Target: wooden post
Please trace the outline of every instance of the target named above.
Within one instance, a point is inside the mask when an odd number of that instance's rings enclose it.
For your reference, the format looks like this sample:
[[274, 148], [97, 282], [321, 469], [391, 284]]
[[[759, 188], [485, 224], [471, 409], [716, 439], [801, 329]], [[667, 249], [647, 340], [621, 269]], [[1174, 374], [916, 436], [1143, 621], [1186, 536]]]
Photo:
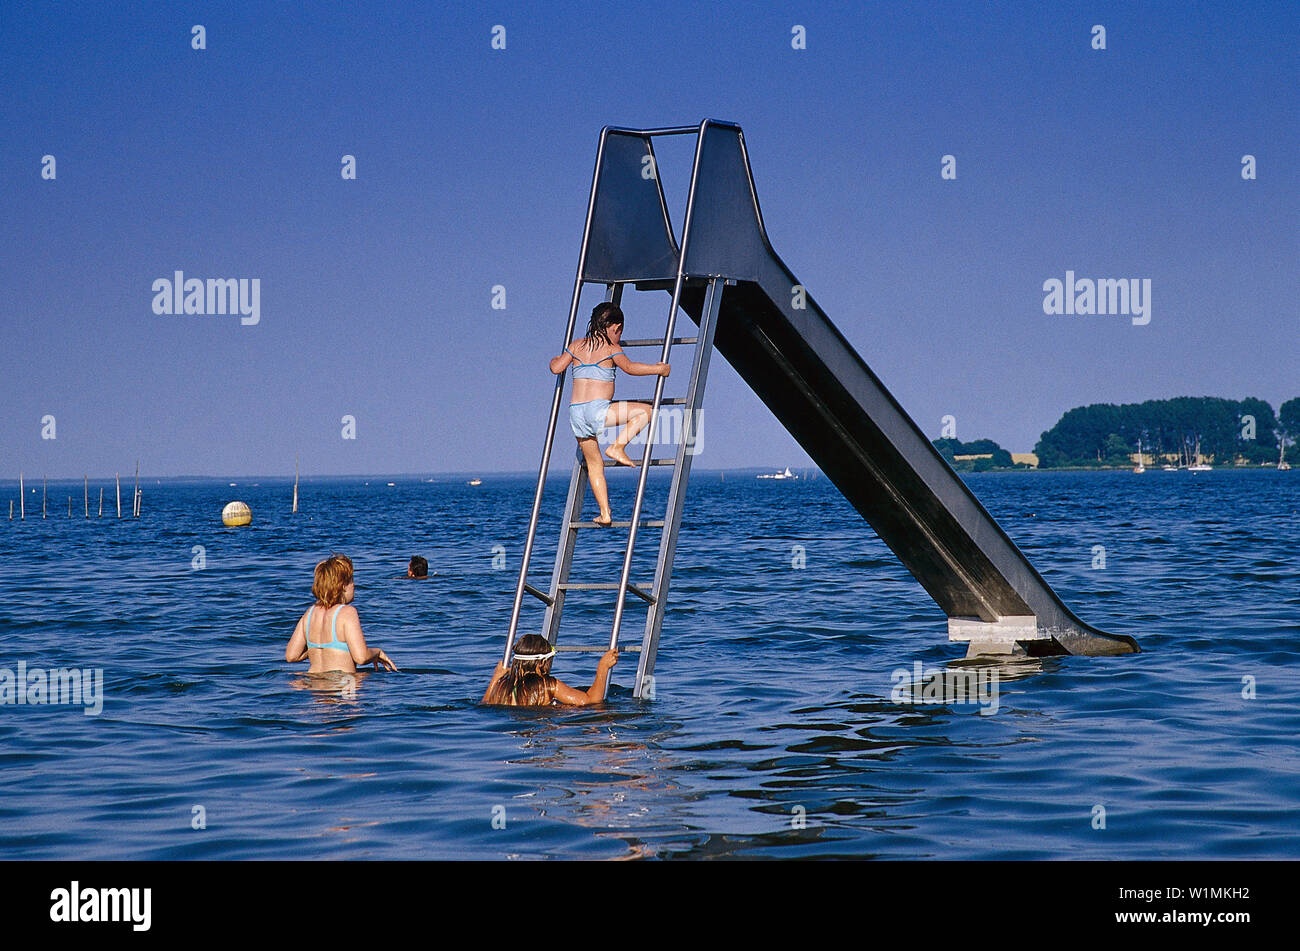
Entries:
[[293, 492], [292, 513], [296, 514], [298, 510], [298, 496], [299, 474], [299, 460], [296, 455], [295, 462], [295, 480]]
[[101, 486], [100, 492], [98, 517], [102, 519], [103, 511], [103, 502], [104, 490]]
[[72, 516], [72, 496], [68, 496], [68, 506], [69, 518], [73, 517]]
[[83, 489], [85, 505], [85, 518], [89, 518], [88, 497], [88, 476], [83, 476]]
[[137, 461], [133, 494], [133, 517], [139, 518], [139, 462]]
[[43, 477], [42, 494], [42, 517], [43, 519], [47, 518], [47, 480]]
[[121, 519], [120, 482], [120, 473], [115, 474], [116, 482], [116, 498], [117, 518]]
[[20, 520], [25, 520], [25, 492], [22, 472], [20, 470]]
[[13, 520], [13, 502], [11, 498], [10, 502], [9, 513], [9, 520]]

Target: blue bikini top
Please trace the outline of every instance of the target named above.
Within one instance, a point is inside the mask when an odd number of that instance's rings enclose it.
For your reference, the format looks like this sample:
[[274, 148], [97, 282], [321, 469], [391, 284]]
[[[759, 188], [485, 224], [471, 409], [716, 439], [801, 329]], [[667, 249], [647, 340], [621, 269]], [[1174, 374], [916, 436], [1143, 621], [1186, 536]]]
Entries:
[[572, 375], [574, 379], [595, 379], [610, 382], [614, 382], [616, 369], [612, 362], [609, 367], [603, 367], [599, 365], [607, 360], [612, 360], [615, 355], [622, 354], [621, 350], [607, 356], [593, 363], [584, 363], [566, 346], [564, 351], [572, 357], [575, 365]]
[[[336, 631], [336, 621], [343, 605], [339, 605], [335, 610], [331, 619], [330, 629], [331, 641], [323, 643], [315, 643], [307, 639], [308, 646], [313, 648], [342, 650], [350, 653], [350, 649], [346, 643], [338, 639]], [[314, 605], [308, 612], [306, 623], [306, 631], [309, 636], [310, 630], [311, 617], [314, 610]]]

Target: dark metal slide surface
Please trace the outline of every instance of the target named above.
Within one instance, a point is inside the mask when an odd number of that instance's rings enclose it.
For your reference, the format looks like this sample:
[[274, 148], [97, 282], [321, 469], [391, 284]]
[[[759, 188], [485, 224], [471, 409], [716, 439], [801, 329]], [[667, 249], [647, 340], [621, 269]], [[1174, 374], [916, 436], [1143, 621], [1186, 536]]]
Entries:
[[1062, 602], [807, 292], [770, 246], [759, 209], [740, 128], [707, 120], [702, 126], [695, 213], [684, 242], [685, 273], [696, 279], [683, 291], [682, 308], [698, 322], [704, 296], [697, 278], [722, 274], [739, 282], [724, 289], [714, 344], [949, 617], [998, 622], [1000, 618], [1036, 616], [1040, 651], [1095, 655], [1131, 653], [1140, 649], [1132, 637], [1105, 633], [1081, 621]]

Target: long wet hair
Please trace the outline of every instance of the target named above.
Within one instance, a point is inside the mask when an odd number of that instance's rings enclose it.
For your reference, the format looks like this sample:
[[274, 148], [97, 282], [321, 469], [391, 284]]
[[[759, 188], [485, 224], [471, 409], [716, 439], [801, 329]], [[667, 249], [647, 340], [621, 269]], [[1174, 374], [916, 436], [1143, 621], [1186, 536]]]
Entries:
[[586, 333], [586, 339], [590, 348], [594, 350], [599, 342], [612, 347], [612, 342], [609, 337], [609, 330], [616, 326], [621, 328], [624, 324], [624, 316], [620, 308], [614, 303], [606, 301], [596, 305], [593, 309]]
[[[553, 657], [542, 660], [520, 660], [512, 656], [511, 667], [497, 683], [486, 699], [486, 703], [519, 706], [545, 706], [550, 704], [552, 698], [554, 678], [549, 675]], [[518, 639], [513, 647], [513, 655], [524, 654], [547, 654], [552, 647], [545, 637], [535, 634], [527, 634]]]

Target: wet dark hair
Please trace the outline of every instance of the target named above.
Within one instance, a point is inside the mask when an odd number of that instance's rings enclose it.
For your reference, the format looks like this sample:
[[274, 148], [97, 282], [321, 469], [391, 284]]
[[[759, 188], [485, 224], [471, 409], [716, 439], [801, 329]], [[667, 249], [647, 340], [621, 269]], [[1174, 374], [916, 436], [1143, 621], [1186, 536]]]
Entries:
[[[520, 660], [512, 658], [511, 666], [485, 699], [486, 703], [520, 706], [545, 706], [551, 703], [555, 679], [549, 673], [553, 657], [542, 660]], [[514, 645], [513, 654], [545, 654], [551, 650], [551, 645], [544, 636], [530, 633], [519, 638]]]
[[411, 557], [408, 567], [412, 574], [417, 578], [427, 577], [428, 571], [428, 564], [426, 559], [421, 556], [417, 555]]
[[608, 336], [609, 329], [615, 326], [622, 327], [624, 323], [624, 316], [619, 306], [611, 302], [606, 301], [596, 305], [593, 309], [586, 333], [586, 338], [594, 349], [597, 341], [602, 342], [606, 345], [613, 345]]

